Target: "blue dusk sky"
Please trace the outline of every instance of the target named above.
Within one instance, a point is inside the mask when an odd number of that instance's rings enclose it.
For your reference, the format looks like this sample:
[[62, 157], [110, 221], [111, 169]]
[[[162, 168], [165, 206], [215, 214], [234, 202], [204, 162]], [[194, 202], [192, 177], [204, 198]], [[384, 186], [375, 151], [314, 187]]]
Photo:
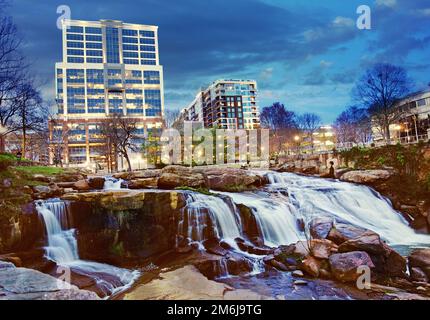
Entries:
[[[56, 26], [58, 5], [66, 4], [71, 8], [72, 19], [92, 20], [113, 19], [131, 23], [157, 25], [159, 29], [160, 61], [164, 67], [165, 105], [167, 109], [177, 109], [186, 106], [193, 98], [198, 88], [220, 78], [241, 78], [257, 80], [259, 88], [259, 101], [260, 109], [278, 100], [297, 113], [314, 112], [321, 116], [325, 123], [331, 123], [344, 108], [352, 103], [350, 93], [354, 83], [368, 67], [377, 62], [387, 62], [405, 67], [415, 82], [415, 89], [420, 90], [426, 88], [430, 82], [430, 0], [347, 0], [304, 1], [294, 0], [139, 0], [128, 1], [108, 0], [76, 1], [68, 0], [12, 0], [7, 10], [13, 17], [25, 42], [24, 52], [43, 83], [43, 93], [46, 98], [52, 99], [54, 95], [54, 64], [61, 60], [61, 32]], [[356, 26], [358, 5], [368, 5], [371, 9], [371, 30], [359, 30]]]

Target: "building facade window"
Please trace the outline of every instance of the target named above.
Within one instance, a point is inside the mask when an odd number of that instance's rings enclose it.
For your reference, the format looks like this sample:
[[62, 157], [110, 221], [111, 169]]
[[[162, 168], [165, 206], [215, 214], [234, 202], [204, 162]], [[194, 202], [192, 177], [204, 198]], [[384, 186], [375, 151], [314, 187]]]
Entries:
[[119, 45], [118, 28], [108, 27], [106, 29], [106, 39], [107, 59], [107, 63], [120, 63], [119, 49]]

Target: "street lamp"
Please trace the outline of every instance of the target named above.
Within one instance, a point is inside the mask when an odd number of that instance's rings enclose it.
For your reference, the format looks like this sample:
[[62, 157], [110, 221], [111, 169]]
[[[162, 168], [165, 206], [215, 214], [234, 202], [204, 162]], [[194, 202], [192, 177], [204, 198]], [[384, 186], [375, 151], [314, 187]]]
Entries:
[[294, 137], [294, 141], [296, 142], [297, 154], [298, 156], [300, 152], [300, 141], [299, 143], [300, 139], [300, 136], [296, 135]]

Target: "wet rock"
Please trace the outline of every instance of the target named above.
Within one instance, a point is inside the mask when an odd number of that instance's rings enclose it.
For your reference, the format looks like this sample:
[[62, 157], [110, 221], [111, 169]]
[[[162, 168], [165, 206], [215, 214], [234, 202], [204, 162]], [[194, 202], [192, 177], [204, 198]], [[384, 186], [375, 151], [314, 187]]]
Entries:
[[366, 232], [358, 237], [344, 242], [339, 246], [339, 252], [360, 251], [365, 251], [370, 254], [381, 255], [385, 253], [385, 247], [378, 234], [371, 232]]
[[274, 255], [272, 254], [270, 254], [268, 255], [263, 258], [263, 262], [267, 264], [270, 264], [271, 261], [275, 259]]
[[343, 181], [356, 183], [363, 184], [371, 184], [389, 179], [393, 175], [393, 171], [383, 170], [359, 170], [355, 171], [350, 171], [343, 174], [339, 179]]
[[292, 275], [296, 277], [304, 277], [304, 273], [300, 270], [296, 270], [292, 272]]
[[300, 218], [296, 220], [296, 224], [299, 231], [304, 232], [305, 230], [306, 225], [305, 221], [301, 218]]
[[355, 251], [351, 252], [334, 254], [330, 256], [329, 261], [330, 267], [333, 275], [337, 280], [345, 282], [352, 282], [356, 281], [361, 274], [357, 272], [359, 267], [366, 266], [370, 268], [374, 268], [375, 267], [370, 257], [366, 252], [360, 251]]
[[76, 182], [57, 182], [56, 184], [61, 188], [73, 188], [75, 183]]
[[425, 273], [428, 278], [430, 278], [430, 249], [414, 249], [408, 258], [410, 268], [418, 267], [419, 268]]
[[21, 258], [17, 257], [19, 256], [14, 256], [13, 254], [11, 255], [0, 255], [0, 261], [12, 263], [15, 267], [21, 267], [23, 266]]
[[221, 242], [219, 243], [222, 248], [226, 250], [232, 250], [232, 246], [228, 243], [222, 240], [223, 241], [219, 241]]
[[301, 173], [310, 175], [314, 175], [319, 173], [319, 168], [315, 166], [306, 166], [302, 168], [301, 169]]
[[211, 240], [205, 240], [203, 243], [204, 246], [206, 250], [210, 253], [215, 254], [220, 256], [224, 256], [228, 254], [228, 251], [220, 246], [218, 241], [213, 239], [209, 239]]
[[262, 238], [260, 237], [254, 237], [250, 239], [250, 240], [254, 245], [258, 247], [262, 247], [264, 246], [264, 242]]
[[410, 226], [418, 232], [426, 234], [428, 234], [429, 228], [428, 229], [427, 217], [426, 217], [419, 215], [414, 218], [410, 224]]
[[243, 204], [237, 204], [236, 206], [239, 210], [240, 217], [242, 222], [242, 226], [244, 234], [248, 236], [255, 245], [261, 246], [264, 244], [262, 240], [259, 236], [259, 231], [257, 223], [255, 216], [252, 211], [251, 208]]
[[272, 168], [273, 171], [280, 172], [295, 172], [295, 170], [296, 168], [294, 163], [285, 163], [277, 167]]
[[367, 232], [368, 232], [368, 230], [350, 225], [346, 224], [338, 223], [337, 222], [330, 231], [328, 235], [327, 234], [327, 239], [328, 239], [339, 245], [348, 240], [356, 238]]
[[10, 263], [0, 262], [0, 293], [1, 299], [21, 300], [30, 299], [52, 299], [53, 297], [65, 299], [84, 300], [92, 299], [97, 300], [98, 298], [95, 293], [80, 290], [73, 285], [69, 286], [63, 282], [51, 276], [38, 271], [24, 268], [17, 268]]
[[184, 246], [182, 247], [178, 247], [174, 250], [178, 253], [184, 254], [187, 253], [189, 253], [194, 249], [190, 246]]
[[421, 282], [429, 282], [429, 279], [426, 274], [421, 268], [417, 267], [412, 267], [410, 270], [410, 277], [412, 281]]
[[101, 190], [104, 188], [105, 178], [103, 177], [93, 177], [88, 180], [88, 184], [91, 190], [92, 189]]
[[406, 269], [406, 259], [404, 258], [383, 242], [377, 234], [369, 231], [354, 239], [349, 240], [343, 243], [339, 247], [339, 252], [364, 251], [368, 253], [372, 259], [377, 271], [390, 276], [404, 276]]
[[227, 261], [227, 266], [229, 274], [233, 275], [237, 275], [249, 273], [251, 271], [252, 271], [253, 267], [250, 261], [245, 258], [245, 257], [238, 254], [233, 253], [229, 253], [229, 255]]
[[250, 190], [256, 187], [260, 187], [268, 182], [266, 177], [256, 174], [247, 170], [231, 168], [210, 168], [197, 168], [193, 171], [202, 173], [204, 175], [207, 182], [207, 186], [211, 189], [215, 190], [231, 192], [239, 191]]
[[162, 189], [173, 189], [177, 187], [185, 186], [195, 188], [207, 187], [204, 177], [201, 173], [194, 173], [192, 169], [186, 167], [178, 166], [168, 166], [162, 169], [160, 177], [158, 181], [158, 187]]
[[161, 172], [161, 170], [157, 169], [147, 169], [149, 170], [138, 171], [134, 171], [128, 174], [128, 176], [122, 179], [132, 180], [141, 179], [153, 178], [157, 178], [160, 176]]
[[75, 182], [73, 187], [75, 190], [82, 191], [89, 191], [91, 189], [89, 183], [85, 180], [80, 180], [76, 182]]
[[312, 256], [313, 256], [320, 259], [328, 259], [329, 257], [332, 253], [336, 253], [338, 250], [338, 246], [333, 242], [329, 240], [325, 239], [312, 239], [310, 244], [311, 252]]
[[249, 246], [247, 251], [251, 254], [260, 255], [267, 255], [273, 252], [273, 250], [269, 248], [263, 248], [255, 246]]
[[270, 261], [270, 264], [277, 269], [283, 271], [289, 271], [289, 268], [286, 266], [281, 262], [274, 259]]
[[118, 172], [120, 173], [116, 173], [111, 176], [116, 179], [120, 179], [127, 180], [128, 178], [130, 173], [128, 172]]
[[353, 171], [353, 169], [351, 168], [341, 168], [343, 169], [339, 169], [335, 170], [335, 177], [339, 179], [342, 175], [346, 173], [346, 172]]
[[321, 262], [317, 259], [311, 256], [309, 256], [303, 260], [300, 265], [300, 269], [304, 272], [314, 277], [319, 277], [320, 273]]
[[333, 219], [328, 217], [319, 217], [313, 219], [310, 224], [310, 232], [312, 237], [316, 239], [326, 239], [331, 230], [333, 226]]
[[128, 183], [128, 188], [131, 189], [154, 189], [158, 187], [158, 177], [151, 177], [149, 178], [142, 178], [131, 180]]
[[307, 285], [307, 282], [303, 280], [295, 280], [294, 283], [294, 285], [299, 286], [303, 286]]

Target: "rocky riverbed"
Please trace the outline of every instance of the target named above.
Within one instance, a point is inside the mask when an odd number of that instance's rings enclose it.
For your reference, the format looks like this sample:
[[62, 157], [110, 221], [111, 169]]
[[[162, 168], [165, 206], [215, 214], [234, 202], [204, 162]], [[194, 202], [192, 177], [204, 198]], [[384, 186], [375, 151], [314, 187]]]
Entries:
[[[49, 177], [36, 177], [49, 183], [46, 190], [32, 186], [33, 198], [45, 204], [44, 198], [54, 196], [63, 209], [55, 214], [59, 221], [67, 220], [68, 229], [61, 230], [63, 236], [72, 236], [76, 244], [76, 256], [82, 259], [105, 263], [139, 271], [142, 277], [125, 293], [114, 294], [114, 298], [141, 299], [184, 298], [247, 299], [424, 299], [430, 295], [430, 249], [408, 246], [410, 252], [399, 254], [385, 240], [396, 241], [400, 238], [394, 229], [400, 227], [407, 241], [428, 241], [405, 226], [398, 214], [379, 196], [370, 189], [351, 188], [349, 183], [318, 183], [293, 176], [273, 175], [268, 172], [237, 169], [205, 168], [192, 169], [172, 166], [164, 169], [118, 174], [113, 179], [123, 179], [122, 185], [131, 189], [103, 190], [105, 178], [76, 176], [59, 181]], [[45, 255], [46, 237], [45, 224], [32, 204], [1, 233], [1, 242], [8, 244], [2, 252], [0, 259], [14, 264], [16, 269], [8, 268], [6, 272], [14, 272], [29, 268], [53, 275], [58, 264]], [[72, 271], [72, 278], [75, 292], [56, 293], [60, 298], [94, 298], [78, 288], [95, 292], [101, 297], [106, 297], [106, 292], [95, 286], [91, 275]], [[385, 172], [349, 172], [342, 180], [357, 183], [388, 179]], [[356, 269], [366, 266], [371, 271], [370, 288], [358, 291], [356, 283], [361, 274]], [[95, 274], [121, 286], [121, 280], [108, 272], [123, 272], [109, 267], [107, 271]], [[355, 208], [347, 205], [350, 199], [343, 199], [347, 194], [357, 202]], [[387, 220], [389, 228], [383, 228], [378, 218]], [[46, 205], [46, 209], [57, 210], [56, 204]], [[3, 278], [0, 288], [8, 285]], [[370, 207], [368, 202], [375, 202], [374, 209]], [[304, 193], [309, 193], [309, 198], [303, 198]]]

